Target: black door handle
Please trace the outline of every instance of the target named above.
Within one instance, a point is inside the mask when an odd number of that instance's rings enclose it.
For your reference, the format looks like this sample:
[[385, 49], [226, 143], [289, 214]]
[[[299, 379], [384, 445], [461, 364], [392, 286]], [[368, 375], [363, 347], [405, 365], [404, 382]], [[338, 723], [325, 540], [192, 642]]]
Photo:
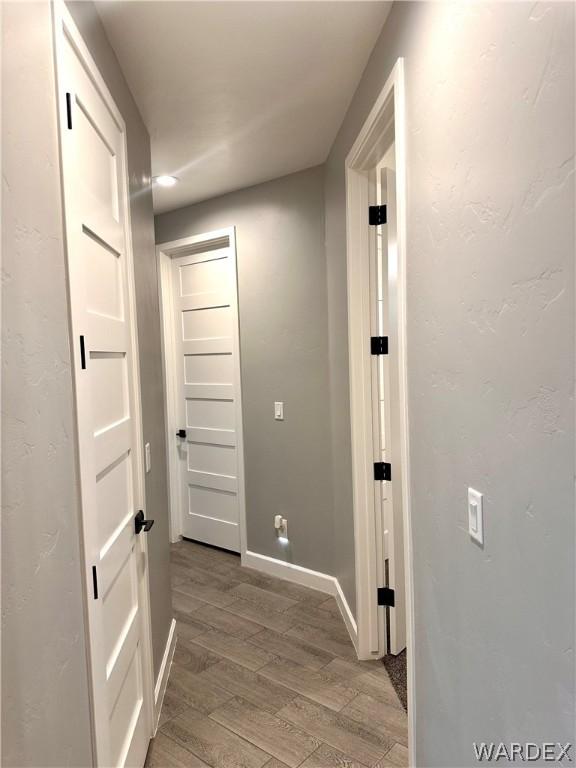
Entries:
[[148, 520], [145, 519], [143, 510], [139, 510], [134, 520], [135, 526], [135, 533], [138, 534], [143, 530], [146, 532], [150, 531], [154, 523], [154, 519]]
[[185, 438], [187, 437], [187, 433], [185, 429], [180, 429], [176, 432], [176, 436], [180, 438]]

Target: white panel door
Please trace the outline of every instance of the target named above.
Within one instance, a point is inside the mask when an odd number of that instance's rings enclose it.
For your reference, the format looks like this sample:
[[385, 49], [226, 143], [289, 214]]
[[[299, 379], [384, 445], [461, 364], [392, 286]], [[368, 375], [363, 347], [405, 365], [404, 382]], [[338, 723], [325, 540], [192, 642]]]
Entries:
[[399, 439], [400, 429], [399, 368], [398, 351], [399, 347], [396, 221], [396, 184], [394, 170], [382, 168], [377, 171], [377, 187], [378, 203], [387, 205], [387, 223], [376, 227], [376, 239], [371, 266], [372, 306], [371, 318], [372, 335], [388, 337], [388, 355], [374, 355], [372, 367], [372, 390], [376, 460], [390, 463], [392, 467], [392, 480], [375, 483], [378, 537], [383, 544], [378, 559], [378, 584], [394, 589], [394, 606], [380, 610], [380, 628], [386, 638], [388, 652], [396, 655], [406, 647], [406, 616], [402, 504], [401, 495], [401, 479], [402, 467]]
[[89, 648], [91, 668], [96, 759], [98, 766], [143, 766], [151, 734], [149, 632], [145, 535], [136, 535], [135, 517], [143, 502], [140, 417], [137, 375], [137, 353], [131, 289], [132, 273], [129, 246], [124, 125], [83, 51], [83, 44], [65, 10], [58, 7], [55, 13], [59, 92], [61, 103], [61, 138], [77, 420], [88, 613]]
[[182, 437], [174, 437], [179, 443], [179, 480], [181, 496], [181, 530], [182, 536], [234, 551], [240, 551], [240, 516], [238, 414], [239, 386], [237, 291], [234, 244], [226, 237], [194, 245], [187, 254], [172, 258], [172, 288], [175, 337], [177, 414]]

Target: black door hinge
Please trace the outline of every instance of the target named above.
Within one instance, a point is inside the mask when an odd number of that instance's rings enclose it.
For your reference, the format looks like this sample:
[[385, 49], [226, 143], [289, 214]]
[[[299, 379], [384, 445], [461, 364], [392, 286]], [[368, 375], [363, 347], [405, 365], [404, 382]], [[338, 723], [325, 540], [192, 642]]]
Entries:
[[374, 226], [378, 226], [387, 223], [387, 205], [377, 205], [375, 206], [369, 206], [369, 225]]
[[98, 598], [98, 584], [97, 571], [96, 566], [92, 566], [93, 588], [94, 599], [97, 600]]
[[388, 355], [388, 336], [373, 336], [370, 341], [371, 355]]
[[67, 124], [67, 128], [71, 130], [72, 128], [72, 106], [71, 93], [67, 92], [66, 95], [66, 108]]
[[384, 606], [395, 607], [395, 594], [394, 590], [388, 587], [382, 587], [377, 589], [378, 606]]
[[80, 349], [81, 367], [82, 369], [86, 369], [86, 361], [85, 346], [85, 342], [84, 335], [80, 335]]
[[391, 481], [391, 464], [386, 462], [374, 462], [374, 479], [378, 481]]

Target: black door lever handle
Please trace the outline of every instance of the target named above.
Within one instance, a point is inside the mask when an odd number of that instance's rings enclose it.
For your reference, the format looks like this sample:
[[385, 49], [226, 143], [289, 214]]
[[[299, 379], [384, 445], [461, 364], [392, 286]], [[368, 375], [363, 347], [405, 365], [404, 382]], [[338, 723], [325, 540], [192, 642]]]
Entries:
[[176, 432], [176, 436], [180, 438], [185, 438], [187, 437], [187, 433], [185, 429], [180, 429]]
[[138, 534], [143, 530], [146, 532], [150, 531], [154, 523], [154, 519], [147, 520], [144, 518], [144, 514], [143, 510], [139, 510], [134, 520], [135, 526], [135, 533]]

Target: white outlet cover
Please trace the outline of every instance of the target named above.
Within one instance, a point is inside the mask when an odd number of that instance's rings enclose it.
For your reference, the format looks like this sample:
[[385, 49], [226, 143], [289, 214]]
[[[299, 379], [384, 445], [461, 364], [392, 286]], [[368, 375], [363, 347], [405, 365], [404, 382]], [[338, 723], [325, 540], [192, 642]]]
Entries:
[[279, 540], [286, 542], [288, 537], [287, 528], [287, 519], [280, 515], [276, 515], [274, 519], [274, 526]]
[[483, 494], [471, 488], [468, 488], [468, 524], [469, 534], [474, 540], [483, 545], [484, 541], [483, 522]]

